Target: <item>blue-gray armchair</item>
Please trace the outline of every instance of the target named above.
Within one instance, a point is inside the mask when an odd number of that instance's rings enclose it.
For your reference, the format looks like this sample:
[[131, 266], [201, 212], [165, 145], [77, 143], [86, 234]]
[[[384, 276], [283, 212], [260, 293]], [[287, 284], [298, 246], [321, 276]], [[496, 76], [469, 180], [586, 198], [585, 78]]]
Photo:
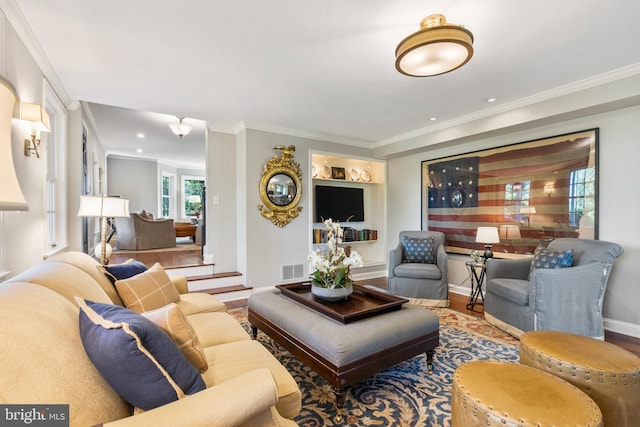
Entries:
[[[449, 307], [448, 280], [448, 257], [444, 247], [444, 233], [432, 231], [401, 231], [399, 235], [399, 243], [397, 247], [389, 252], [388, 289], [391, 294], [416, 299], [411, 302], [426, 306], [439, 307]], [[420, 256], [416, 259], [412, 259], [405, 246], [407, 242], [427, 247], [427, 253], [421, 249], [417, 251], [426, 257]]]
[[548, 250], [557, 254], [573, 250], [572, 267], [562, 268], [531, 268], [533, 258], [512, 260], [506, 259], [489, 259], [486, 265], [486, 291], [484, 301], [485, 319], [490, 323], [517, 337], [527, 331], [536, 330], [555, 330], [604, 339], [604, 332], [602, 310], [605, 291], [613, 263], [624, 251], [619, 244], [595, 240], [571, 238], [559, 238], [548, 244]]

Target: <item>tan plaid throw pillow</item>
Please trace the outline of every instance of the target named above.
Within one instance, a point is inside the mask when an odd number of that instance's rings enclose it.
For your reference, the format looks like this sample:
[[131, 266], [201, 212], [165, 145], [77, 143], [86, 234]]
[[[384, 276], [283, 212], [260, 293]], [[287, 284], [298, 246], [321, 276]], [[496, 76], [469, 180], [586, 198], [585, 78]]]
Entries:
[[202, 346], [194, 329], [179, 307], [174, 302], [168, 305], [158, 309], [142, 313], [143, 316], [150, 320], [168, 334], [177, 345], [185, 356], [199, 371], [203, 372], [208, 369], [208, 363]]
[[119, 295], [127, 308], [139, 313], [160, 308], [165, 306], [170, 303], [174, 303], [180, 300], [179, 294], [175, 286], [160, 264], [157, 263], [144, 272], [127, 279], [115, 281], [115, 285]]

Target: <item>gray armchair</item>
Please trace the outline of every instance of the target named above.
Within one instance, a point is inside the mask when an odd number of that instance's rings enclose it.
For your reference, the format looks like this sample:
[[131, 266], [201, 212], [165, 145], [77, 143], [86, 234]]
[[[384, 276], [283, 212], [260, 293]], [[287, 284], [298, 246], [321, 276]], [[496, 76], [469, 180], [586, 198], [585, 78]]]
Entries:
[[[418, 299], [420, 305], [439, 307], [449, 307], [448, 284], [448, 257], [444, 247], [444, 233], [432, 231], [401, 231], [399, 235], [399, 245], [389, 253], [388, 288], [389, 292], [395, 295]], [[405, 237], [423, 239], [433, 237], [434, 241], [433, 253], [435, 263], [425, 263], [405, 262], [405, 248], [403, 243]]]
[[604, 296], [608, 280], [614, 260], [624, 252], [618, 244], [602, 241], [572, 238], [558, 238], [548, 245], [549, 251], [560, 252], [573, 249], [573, 266], [566, 268], [538, 268], [530, 271], [532, 258], [514, 260], [504, 259], [491, 259], [486, 262], [486, 290], [484, 302], [485, 319], [490, 323], [517, 337], [527, 331], [536, 330], [550, 330], [561, 331], [603, 339], [604, 333], [602, 311]]
[[176, 247], [176, 236], [173, 219], [151, 219], [144, 216], [139, 213], [131, 213], [130, 217], [116, 218], [117, 249], [130, 250], [143, 250]]

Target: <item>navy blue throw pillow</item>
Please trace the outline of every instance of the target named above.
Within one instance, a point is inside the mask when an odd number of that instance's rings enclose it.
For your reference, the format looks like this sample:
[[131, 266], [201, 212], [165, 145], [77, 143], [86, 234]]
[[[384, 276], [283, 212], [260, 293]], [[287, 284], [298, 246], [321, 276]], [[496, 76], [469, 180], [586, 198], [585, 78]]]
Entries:
[[412, 238], [407, 236], [403, 236], [404, 256], [404, 263], [424, 263], [435, 264], [436, 260], [434, 254], [434, 237], [430, 237], [422, 239], [420, 238]]
[[131, 259], [121, 264], [99, 266], [99, 267], [114, 285], [116, 280], [122, 280], [130, 278], [147, 270], [148, 268], [145, 264], [141, 262], [136, 260]]
[[109, 304], [90, 302], [76, 296], [76, 301], [80, 308], [79, 322], [81, 338], [87, 355], [110, 386], [124, 399], [137, 408], [148, 410], [158, 407], [205, 389], [205, 384], [197, 369], [189, 362], [171, 338], [147, 318], [126, 308]]

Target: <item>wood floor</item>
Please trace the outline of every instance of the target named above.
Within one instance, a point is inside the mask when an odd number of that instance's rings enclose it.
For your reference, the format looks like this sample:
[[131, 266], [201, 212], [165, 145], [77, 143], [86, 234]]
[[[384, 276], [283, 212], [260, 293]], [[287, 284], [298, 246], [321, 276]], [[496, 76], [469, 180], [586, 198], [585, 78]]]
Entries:
[[[134, 258], [148, 265], [158, 262], [165, 267], [190, 266], [203, 264], [200, 249], [191, 251], [183, 250], [138, 253], [114, 254], [109, 261], [113, 264], [125, 261], [130, 258]], [[612, 343], [628, 350], [636, 355], [640, 356], [640, 338], [633, 337], [607, 331], [605, 331], [605, 341]], [[468, 295], [462, 295], [454, 293], [450, 293], [450, 308], [480, 318], [484, 318], [483, 305], [477, 305], [474, 307], [475, 311], [468, 310], [466, 307]], [[366, 284], [374, 285], [386, 289], [387, 287], [387, 278], [384, 277], [366, 280]], [[237, 300], [224, 303], [230, 308], [236, 308], [246, 305], [246, 300]]]

